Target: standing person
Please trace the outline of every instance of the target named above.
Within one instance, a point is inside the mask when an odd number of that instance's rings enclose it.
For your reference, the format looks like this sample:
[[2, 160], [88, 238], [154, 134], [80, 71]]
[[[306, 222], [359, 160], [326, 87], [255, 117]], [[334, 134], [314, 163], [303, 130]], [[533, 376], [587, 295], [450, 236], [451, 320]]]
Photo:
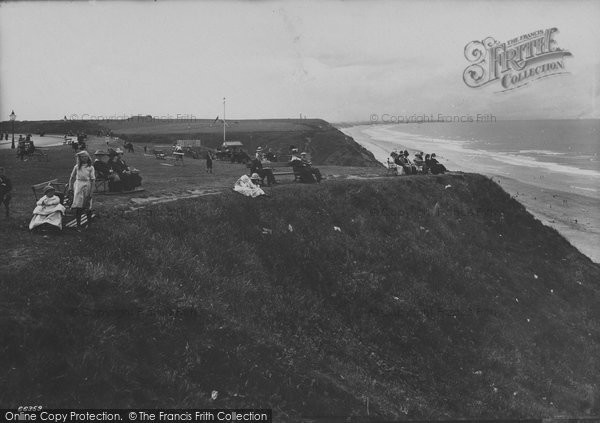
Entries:
[[144, 153], [147, 153], [147, 147], [148, 146], [144, 145]]
[[80, 230], [81, 224], [81, 216], [84, 210], [87, 214], [88, 228], [91, 224], [92, 211], [91, 213], [93, 184], [95, 180], [95, 172], [90, 155], [87, 151], [82, 151], [76, 154], [77, 159], [77, 163], [74, 167], [69, 180], [69, 190], [73, 190], [73, 201], [71, 207], [76, 209], [76, 216], [77, 230]]
[[11, 180], [5, 176], [5, 169], [2, 167], [0, 167], [0, 205], [4, 203], [5, 211], [5, 217], [8, 218], [9, 216], [9, 204], [11, 199], [12, 185]]
[[212, 153], [209, 151], [207, 151], [206, 156], [206, 172], [209, 173], [213, 174], [213, 160]]

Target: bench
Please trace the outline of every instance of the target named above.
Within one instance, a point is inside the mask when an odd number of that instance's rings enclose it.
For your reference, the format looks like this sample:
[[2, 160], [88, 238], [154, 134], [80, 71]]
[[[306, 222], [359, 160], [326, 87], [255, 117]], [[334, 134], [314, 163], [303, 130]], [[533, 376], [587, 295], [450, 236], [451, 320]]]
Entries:
[[[56, 191], [56, 195], [60, 198], [60, 202], [66, 209], [63, 219], [63, 227], [76, 228], [76, 223], [75, 214], [71, 207], [67, 197], [68, 195], [68, 184], [64, 183], [59, 183], [57, 178], [42, 183], [31, 185], [36, 203], [43, 195], [43, 190], [46, 186], [50, 185], [54, 187]], [[87, 222], [87, 217], [85, 213], [81, 217], [81, 223], [84, 224]], [[96, 213], [92, 212], [92, 218], [96, 217]]]
[[[290, 166], [289, 162], [263, 162], [263, 169], [267, 170], [268, 169], [272, 171], [275, 177], [279, 176], [290, 175], [294, 175], [294, 182], [300, 181], [301, 175], [300, 171]], [[250, 164], [247, 165], [250, 167]]]
[[56, 195], [61, 199], [61, 204], [62, 204], [67, 194], [68, 188], [68, 184], [58, 182], [58, 179], [55, 179], [37, 184], [31, 186], [34, 196], [36, 202], [44, 195], [43, 190], [46, 186], [50, 185], [54, 187], [56, 191]]
[[295, 175], [294, 168], [290, 166], [289, 162], [271, 162], [267, 163], [263, 163], [263, 169], [272, 169], [274, 176], [283, 175]]

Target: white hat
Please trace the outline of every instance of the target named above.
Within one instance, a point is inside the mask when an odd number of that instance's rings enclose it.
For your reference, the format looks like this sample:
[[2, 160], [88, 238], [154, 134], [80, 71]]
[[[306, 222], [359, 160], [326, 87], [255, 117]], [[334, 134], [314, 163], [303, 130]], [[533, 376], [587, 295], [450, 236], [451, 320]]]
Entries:
[[253, 173], [251, 177], [251, 179], [260, 179], [260, 177], [257, 173]]

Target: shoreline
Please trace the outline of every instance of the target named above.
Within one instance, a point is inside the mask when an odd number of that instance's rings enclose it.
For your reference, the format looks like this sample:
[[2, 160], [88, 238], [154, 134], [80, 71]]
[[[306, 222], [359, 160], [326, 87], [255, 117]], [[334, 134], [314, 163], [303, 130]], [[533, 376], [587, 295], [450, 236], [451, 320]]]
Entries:
[[457, 140], [438, 140], [437, 142], [419, 139], [419, 135], [396, 132], [384, 126], [361, 125], [338, 129], [351, 137], [358, 143], [373, 153], [378, 160], [385, 164], [391, 150], [398, 148], [408, 149], [412, 156], [416, 149], [430, 153], [435, 151], [440, 161], [450, 170], [479, 173], [491, 178], [515, 199], [525, 206], [527, 210], [545, 225], [554, 228], [582, 253], [596, 263], [600, 263], [600, 216], [593, 211], [600, 209], [600, 199], [598, 192], [579, 185], [577, 177], [544, 171], [536, 168], [506, 164], [502, 166], [475, 151], [462, 148], [468, 142]]

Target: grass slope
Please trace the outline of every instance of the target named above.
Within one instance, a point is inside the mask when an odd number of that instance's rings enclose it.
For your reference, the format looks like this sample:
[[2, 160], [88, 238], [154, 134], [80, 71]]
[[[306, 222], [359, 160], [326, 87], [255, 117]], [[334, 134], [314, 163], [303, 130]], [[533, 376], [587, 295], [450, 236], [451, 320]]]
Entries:
[[[476, 175], [447, 175], [368, 181], [329, 181], [319, 186], [290, 185], [273, 188], [271, 198], [250, 199], [233, 194], [155, 206], [138, 215], [107, 221], [81, 236], [65, 235], [42, 255], [36, 267], [28, 266], [0, 275], [0, 385], [0, 405], [41, 404], [48, 406], [272, 407], [278, 421], [310, 415], [366, 415], [390, 418], [534, 417], [599, 413], [600, 302], [600, 269], [553, 230], [542, 225], [489, 179]], [[212, 390], [220, 392], [216, 401], [209, 399]]]

